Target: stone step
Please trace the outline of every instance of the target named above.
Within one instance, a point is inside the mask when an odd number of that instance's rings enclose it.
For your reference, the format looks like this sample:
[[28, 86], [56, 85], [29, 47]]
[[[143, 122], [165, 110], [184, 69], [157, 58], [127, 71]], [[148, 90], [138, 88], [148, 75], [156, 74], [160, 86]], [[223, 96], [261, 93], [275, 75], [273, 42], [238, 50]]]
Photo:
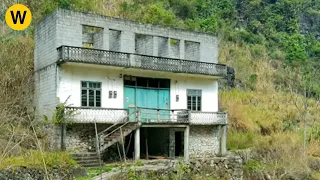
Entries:
[[95, 159], [93, 160], [81, 160], [77, 161], [78, 163], [79, 164], [83, 164], [81, 165], [85, 164], [98, 163], [99, 163], [99, 159]]
[[70, 155], [73, 157], [93, 157], [98, 156], [96, 152], [82, 152], [84, 153], [80, 152], [82, 153], [71, 153]]
[[96, 160], [100, 158], [97, 156], [96, 157], [92, 157], [82, 158], [73, 158], [74, 160], [79, 161], [84, 161], [88, 160], [88, 161], [92, 160]]
[[[79, 164], [83, 167], [99, 167], [100, 166], [99, 162], [95, 163], [89, 163]], [[103, 164], [102, 163], [102, 165], [103, 165]]]

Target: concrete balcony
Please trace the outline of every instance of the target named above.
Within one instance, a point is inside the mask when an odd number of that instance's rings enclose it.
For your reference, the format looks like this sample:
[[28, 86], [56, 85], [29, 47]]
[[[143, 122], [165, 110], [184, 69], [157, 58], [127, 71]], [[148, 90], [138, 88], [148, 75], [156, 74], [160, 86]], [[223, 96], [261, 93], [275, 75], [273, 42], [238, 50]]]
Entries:
[[[123, 123], [127, 121], [128, 114], [128, 110], [124, 109], [106, 108], [101, 108], [81, 107], [66, 107], [64, 112], [68, 111], [72, 111], [72, 115], [66, 117], [67, 120], [73, 123], [108, 123], [112, 124], [117, 123]], [[70, 113], [66, 113], [64, 114], [68, 114]]]
[[[66, 117], [67, 120], [74, 123], [106, 123], [111, 124], [124, 123], [129, 121], [134, 122], [140, 122], [143, 124], [179, 124], [202, 125], [222, 125], [227, 124], [227, 113], [223, 112], [211, 112], [191, 111], [183, 109], [167, 109], [145, 108], [137, 107], [139, 108], [125, 109], [103, 108], [74, 107], [66, 107], [64, 112], [73, 111], [72, 115]], [[70, 114], [69, 112], [64, 114]]]
[[57, 48], [59, 54], [59, 58], [58, 63], [72, 62], [81, 63], [97, 64], [101, 65], [114, 66], [126, 68], [144, 69], [149, 70], [170, 72], [177, 73], [197, 74], [202, 75], [214, 76], [222, 78], [226, 78], [228, 74], [227, 73], [227, 65], [203, 62], [187, 60], [161, 57], [143, 55], [139, 54], [118, 52], [112, 51], [95, 49], [78, 47], [64, 46]]

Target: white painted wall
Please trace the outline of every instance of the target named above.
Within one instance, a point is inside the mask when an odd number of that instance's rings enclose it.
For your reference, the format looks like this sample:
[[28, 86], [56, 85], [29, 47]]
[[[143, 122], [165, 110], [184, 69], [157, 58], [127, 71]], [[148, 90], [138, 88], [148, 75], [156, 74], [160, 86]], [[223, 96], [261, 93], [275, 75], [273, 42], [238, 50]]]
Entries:
[[[141, 70], [123, 69], [114, 67], [112, 68], [104, 66], [75, 64], [70, 65], [63, 65], [59, 72], [59, 79], [57, 95], [60, 101], [63, 102], [70, 96], [67, 104], [74, 106], [81, 106], [81, 81], [97, 81], [102, 82], [102, 107], [107, 108], [123, 108], [123, 78], [120, 78], [120, 74], [145, 77], [158, 78], [166, 78], [171, 79], [170, 100], [170, 109], [187, 109], [187, 89], [202, 89], [202, 111], [213, 112], [218, 111], [218, 82], [214, 79], [209, 79], [193, 77], [171, 73]], [[109, 90], [113, 91], [117, 91], [117, 98], [108, 99]], [[176, 95], [179, 95], [179, 101], [176, 103]]]

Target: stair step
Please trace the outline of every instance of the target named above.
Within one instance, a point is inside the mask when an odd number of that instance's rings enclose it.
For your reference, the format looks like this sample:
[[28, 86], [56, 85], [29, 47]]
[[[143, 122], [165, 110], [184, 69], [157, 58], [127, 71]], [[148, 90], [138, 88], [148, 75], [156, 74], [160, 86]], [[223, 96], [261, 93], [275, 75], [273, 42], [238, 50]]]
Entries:
[[96, 152], [87, 152], [85, 153], [71, 153], [70, 155], [73, 157], [93, 157], [98, 156]]
[[87, 160], [77, 161], [79, 165], [80, 164], [86, 164], [99, 163], [99, 159], [95, 159], [97, 160]]
[[73, 159], [77, 161], [86, 160], [92, 160], [99, 159], [99, 156], [95, 156], [97, 157], [73, 157]]

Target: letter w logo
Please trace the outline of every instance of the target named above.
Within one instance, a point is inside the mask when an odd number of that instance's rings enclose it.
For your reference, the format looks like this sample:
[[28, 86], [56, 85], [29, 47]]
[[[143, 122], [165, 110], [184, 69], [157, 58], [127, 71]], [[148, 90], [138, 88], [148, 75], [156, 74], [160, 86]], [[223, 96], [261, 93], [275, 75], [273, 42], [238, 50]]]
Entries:
[[14, 24], [17, 24], [18, 18], [20, 20], [20, 24], [23, 24], [24, 22], [27, 11], [24, 11], [22, 16], [21, 18], [21, 14], [20, 11], [17, 11], [16, 16], [15, 16], [13, 11], [10, 11], [12, 18]]

